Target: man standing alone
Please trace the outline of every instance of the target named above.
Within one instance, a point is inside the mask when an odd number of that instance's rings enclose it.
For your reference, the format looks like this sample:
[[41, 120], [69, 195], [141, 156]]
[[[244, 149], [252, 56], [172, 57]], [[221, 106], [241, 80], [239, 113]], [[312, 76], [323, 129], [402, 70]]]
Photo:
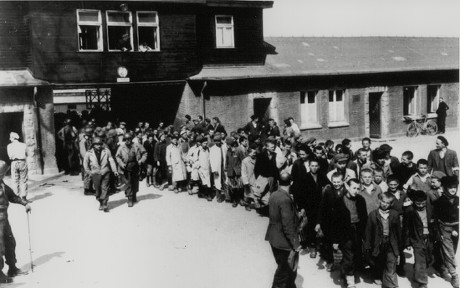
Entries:
[[26, 160], [27, 153], [26, 148], [26, 144], [19, 142], [19, 135], [14, 132], [10, 132], [10, 139], [11, 143], [7, 147], [7, 152], [9, 157], [11, 161], [11, 175], [14, 182], [14, 192], [24, 200], [27, 201], [26, 199], [28, 190], [28, 168]]
[[281, 173], [279, 183], [279, 189], [270, 195], [269, 204], [269, 225], [266, 234], [265, 240], [269, 241], [278, 267], [275, 273], [272, 288], [284, 287], [295, 288], [295, 281], [297, 274], [297, 268], [293, 260], [297, 257], [301, 248], [297, 232], [298, 226], [298, 222], [294, 203], [289, 194], [289, 188], [291, 180], [288, 173]]
[[449, 106], [445, 103], [443, 98], [441, 97], [440, 96], [438, 108], [436, 111], [437, 116], [438, 132], [440, 134], [444, 134], [445, 132], [445, 123], [447, 115], [447, 111], [449, 108]]

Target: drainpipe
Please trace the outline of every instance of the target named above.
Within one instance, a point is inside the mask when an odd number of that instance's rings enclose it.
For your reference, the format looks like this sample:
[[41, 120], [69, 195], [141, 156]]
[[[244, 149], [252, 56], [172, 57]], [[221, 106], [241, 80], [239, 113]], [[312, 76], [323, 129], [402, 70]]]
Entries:
[[37, 95], [37, 87], [34, 87], [33, 96], [34, 113], [35, 113], [37, 120], [37, 132], [36, 137], [37, 141], [36, 142], [37, 148], [39, 155], [39, 166], [42, 176], [44, 173], [44, 162], [42, 148], [41, 124], [40, 117], [40, 113], [39, 115], [40, 110], [38, 106]]
[[207, 85], [207, 81], [204, 81], [203, 88], [201, 90], [200, 95], [201, 93], [202, 103], [202, 109], [203, 119], [207, 118], [206, 117], [205, 99], [204, 93], [204, 89], [205, 89]]

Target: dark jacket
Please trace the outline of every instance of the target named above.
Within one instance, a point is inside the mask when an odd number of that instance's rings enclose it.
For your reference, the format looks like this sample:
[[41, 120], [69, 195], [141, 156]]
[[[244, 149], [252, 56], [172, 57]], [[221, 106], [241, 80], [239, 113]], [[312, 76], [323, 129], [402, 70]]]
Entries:
[[262, 126], [260, 123], [256, 123], [258, 124], [254, 127], [254, 126], [252, 122], [253, 121], [249, 121], [243, 129], [248, 135], [259, 135], [261, 134]]
[[259, 176], [268, 177], [273, 177], [276, 179], [280, 178], [279, 177], [279, 173], [278, 169], [276, 165], [276, 153], [272, 152], [271, 153], [272, 156], [270, 160], [268, 157], [268, 151], [264, 149], [261, 153], [257, 155], [254, 171], [256, 178]]
[[269, 225], [266, 233], [265, 240], [269, 241], [270, 245], [278, 249], [287, 250], [296, 250], [300, 245], [297, 231], [298, 225], [298, 220], [294, 204], [288, 192], [280, 189], [271, 194], [269, 200]]
[[227, 152], [226, 158], [226, 162], [225, 171], [227, 172], [227, 176], [230, 177], [240, 177], [241, 175], [241, 171], [242, 161], [244, 160], [245, 156], [242, 150], [236, 150], [234, 153], [230, 148]]
[[275, 126], [272, 127], [268, 126], [266, 127], [265, 132], [266, 136], [268, 137], [272, 136], [274, 137], [278, 137], [280, 136], [280, 132], [279, 127], [275, 125]]
[[166, 142], [159, 142], [155, 145], [154, 152], [154, 160], [163, 163], [165, 166], [166, 164], [166, 149], [168, 145]]
[[[365, 236], [364, 249], [371, 250], [372, 256], [377, 257], [380, 253], [380, 245], [382, 244], [383, 236], [383, 226], [381, 222], [378, 208], [369, 214], [368, 218], [365, 232]], [[390, 231], [389, 236], [389, 241], [393, 251], [394, 255], [399, 256], [399, 247], [403, 245], [402, 243], [401, 226], [399, 214], [396, 210], [390, 209], [388, 218]]]
[[[446, 152], [444, 157], [445, 169], [445, 171], [448, 176], [450, 176], [454, 175], [458, 176], [458, 171], [453, 171], [452, 167], [453, 168], [458, 168], [459, 164], [457, 154], [454, 150], [446, 149]], [[440, 171], [444, 170], [444, 169], [440, 169], [441, 165], [441, 159], [437, 150], [431, 150], [428, 156], [428, 162], [429, 172], [436, 171]]]
[[143, 145], [144, 145], [144, 147], [147, 152], [147, 157], [146, 164], [150, 164], [151, 165], [155, 164], [154, 154], [156, 142], [155, 139], [151, 144], [149, 141], [145, 141]]
[[[347, 241], [353, 238], [351, 223], [351, 217], [350, 212], [346, 206], [343, 198], [348, 196], [344, 195], [340, 200], [335, 202], [335, 210], [333, 216], [333, 223], [331, 231], [331, 237], [332, 243], [344, 244]], [[366, 200], [359, 194], [355, 196], [357, 213], [359, 218], [358, 228], [358, 232], [363, 239], [366, 225], [367, 221], [367, 215]]]
[[[433, 215], [439, 222], [444, 223], [444, 225], [452, 227], [455, 231], [459, 232], [459, 197], [454, 195], [451, 203], [450, 199], [443, 194], [439, 199], [434, 202], [434, 210]], [[448, 192], [443, 192], [446, 193]]]
[[[421, 219], [417, 211], [414, 207], [415, 206], [411, 206], [406, 209], [403, 219], [403, 239], [404, 247], [408, 247], [410, 246], [414, 247], [421, 248], [425, 247], [423, 237], [423, 224]], [[427, 213], [427, 219], [429, 232], [430, 236], [429, 238], [431, 241], [436, 240], [438, 235], [434, 225], [434, 221], [432, 217], [430, 209], [426, 209]]]
[[333, 216], [336, 211], [336, 202], [342, 198], [345, 192], [344, 186], [340, 191], [336, 191], [331, 185], [326, 185], [323, 190], [322, 197], [318, 211], [317, 222], [321, 226], [321, 230], [326, 234], [328, 234], [333, 224]]
[[25, 206], [28, 203], [23, 200], [23, 199], [16, 195], [12, 189], [1, 180], [0, 181], [0, 213], [6, 213], [8, 207], [10, 202], [13, 203], [17, 203]]
[[218, 132], [227, 134], [225, 129], [223, 125], [222, 124], [218, 124], [215, 126], [214, 127], [215, 132]]

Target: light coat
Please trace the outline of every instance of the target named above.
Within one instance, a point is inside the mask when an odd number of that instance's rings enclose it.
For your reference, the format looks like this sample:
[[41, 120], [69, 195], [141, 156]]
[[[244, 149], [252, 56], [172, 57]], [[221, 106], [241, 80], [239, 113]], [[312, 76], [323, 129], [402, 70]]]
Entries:
[[201, 180], [202, 184], [210, 188], [211, 188], [211, 178], [210, 154], [209, 149], [204, 150], [201, 146], [198, 153], [198, 168], [199, 176]]
[[85, 172], [92, 175], [97, 174], [104, 175], [112, 171], [117, 172], [115, 162], [109, 149], [108, 148], [104, 148], [101, 150], [100, 165], [98, 160], [94, 148], [87, 151], [84, 157], [83, 164]]
[[185, 164], [183, 160], [182, 150], [180, 145], [175, 145], [171, 144], [167, 146], [166, 151], [166, 159], [167, 165], [171, 167], [172, 175], [172, 181], [175, 182], [182, 181], [187, 179], [187, 176]]
[[211, 172], [213, 173], [214, 185], [216, 189], [221, 190], [222, 190], [222, 181], [226, 178], [222, 175], [223, 173], [223, 168], [225, 155], [223, 153], [222, 149], [216, 145], [213, 145], [209, 150], [210, 156], [210, 160]]

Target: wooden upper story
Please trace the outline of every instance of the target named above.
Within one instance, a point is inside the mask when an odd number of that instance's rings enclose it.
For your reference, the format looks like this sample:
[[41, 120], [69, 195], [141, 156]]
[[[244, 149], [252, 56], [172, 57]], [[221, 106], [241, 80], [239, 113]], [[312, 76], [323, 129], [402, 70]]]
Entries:
[[263, 28], [262, 17], [263, 9], [271, 7], [274, 2], [255, 0], [177, 0], [147, 1], [0, 1], [0, 69], [29, 68], [35, 77], [55, 83], [109, 83], [116, 82], [118, 67], [123, 66], [127, 68], [131, 82], [174, 80], [183, 80], [197, 73], [206, 65], [256, 65], [264, 63], [267, 49], [263, 39]]

